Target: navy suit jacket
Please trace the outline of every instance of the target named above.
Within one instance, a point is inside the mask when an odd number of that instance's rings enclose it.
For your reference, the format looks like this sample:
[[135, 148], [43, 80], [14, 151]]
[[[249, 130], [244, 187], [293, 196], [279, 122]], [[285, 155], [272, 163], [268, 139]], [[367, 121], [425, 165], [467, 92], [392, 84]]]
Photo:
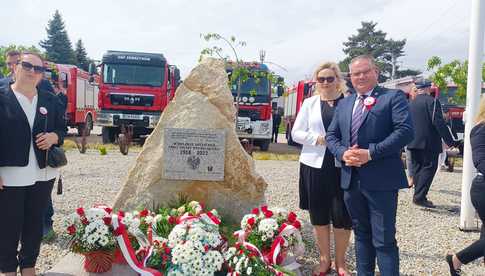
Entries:
[[337, 107], [331, 124], [326, 135], [327, 146], [337, 159], [342, 162], [341, 179], [341, 185], [344, 190], [349, 188], [353, 171], [358, 174], [361, 187], [368, 190], [385, 191], [401, 189], [408, 186], [401, 157], [402, 148], [413, 139], [414, 131], [407, 100], [404, 93], [399, 90], [393, 90], [376, 86], [371, 95], [377, 101], [371, 108], [364, 111], [364, 118], [358, 132], [358, 148], [369, 149], [372, 160], [360, 167], [352, 167], [346, 166], [342, 159], [344, 153], [350, 146], [351, 136], [350, 132], [353, 109], [357, 94], [353, 94], [340, 101]]

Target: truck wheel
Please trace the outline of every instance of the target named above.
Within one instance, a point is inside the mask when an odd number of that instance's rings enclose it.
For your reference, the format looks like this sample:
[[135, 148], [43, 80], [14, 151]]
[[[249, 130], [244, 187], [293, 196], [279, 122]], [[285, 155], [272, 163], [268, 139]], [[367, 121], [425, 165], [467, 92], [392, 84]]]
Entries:
[[106, 127], [102, 127], [102, 140], [103, 144], [114, 143], [115, 141], [115, 130], [114, 128]]
[[93, 121], [91, 115], [88, 114], [86, 117], [85, 122], [77, 126], [78, 134], [78, 136], [84, 136], [82, 135], [89, 136], [90, 136], [90, 133], [93, 127]]
[[119, 145], [120, 151], [123, 155], [127, 155], [129, 150], [129, 143], [127, 137], [126, 138], [125, 134], [120, 134], [118, 138]]
[[265, 139], [267, 140], [263, 140], [259, 142], [259, 144], [261, 151], [268, 151], [271, 140], [269, 139]]

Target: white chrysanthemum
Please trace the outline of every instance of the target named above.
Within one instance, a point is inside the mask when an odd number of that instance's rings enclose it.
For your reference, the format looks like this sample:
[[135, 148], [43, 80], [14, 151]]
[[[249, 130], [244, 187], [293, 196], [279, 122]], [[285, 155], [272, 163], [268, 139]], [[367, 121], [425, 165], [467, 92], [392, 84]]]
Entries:
[[162, 221], [163, 217], [162, 215], [158, 214], [157, 214], [154, 219], [155, 222], [159, 222]]
[[99, 220], [108, 215], [106, 211], [104, 209], [96, 208], [91, 208], [85, 211], [86, 220], [91, 221]]
[[266, 218], [261, 220], [258, 226], [258, 232], [266, 234], [269, 237], [273, 237], [274, 233], [274, 232], [278, 230], [278, 224], [276, 220], [271, 218]]
[[177, 210], [178, 214], [182, 215], [183, 214], [185, 213], [185, 207], [183, 206], [179, 207]]
[[150, 224], [152, 224], [154, 221], [154, 217], [150, 215], [149, 215], [145, 217], [145, 223]]
[[174, 247], [179, 243], [181, 243], [186, 235], [186, 226], [179, 224], [180, 225], [176, 225], [169, 235], [168, 238], [168, 245], [173, 248]]
[[224, 252], [224, 258], [227, 262], [228, 261], [236, 254], [236, 248], [234, 247], [230, 247], [229, 249]]

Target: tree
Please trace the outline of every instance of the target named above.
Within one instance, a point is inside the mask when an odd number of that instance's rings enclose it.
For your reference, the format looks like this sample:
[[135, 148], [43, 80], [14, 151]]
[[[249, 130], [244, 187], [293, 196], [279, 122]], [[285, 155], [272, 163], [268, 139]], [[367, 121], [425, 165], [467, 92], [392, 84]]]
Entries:
[[12, 44], [8, 46], [0, 46], [0, 71], [3, 75], [7, 75], [9, 73], [7, 68], [5, 59], [6, 57], [6, 53], [12, 50], [16, 50], [20, 52], [28, 51], [29, 52], [34, 52], [40, 54], [41, 54], [41, 56], [45, 57], [45, 56], [39, 49], [34, 46], [33, 45], [29, 47], [30, 46], [16, 45]]
[[[233, 56], [234, 62], [228, 66], [232, 68], [232, 72], [230, 76], [228, 85], [231, 87], [235, 85], [237, 86], [237, 99], [240, 98], [240, 85], [251, 78], [258, 82], [264, 78], [268, 79], [274, 86], [280, 85], [284, 85], [282, 78], [278, 77], [272, 72], [263, 72], [250, 70], [248, 67], [243, 66], [244, 61], [238, 57], [237, 48], [246, 46], [246, 41], [238, 41], [235, 36], [231, 36], [229, 39], [217, 33], [200, 34], [201, 36], [206, 42], [215, 42], [222, 41], [231, 48]], [[230, 63], [231, 59], [230, 55], [224, 53], [223, 48], [218, 46], [211, 46], [203, 49], [200, 54], [199, 61], [205, 56], [216, 56], [225, 61], [226, 65]], [[239, 100], [236, 103], [236, 107], [239, 111]], [[256, 93], [255, 90], [250, 93]]]
[[[466, 100], [467, 80], [468, 61], [454, 60], [446, 64], [442, 64], [442, 59], [436, 56], [433, 56], [428, 60], [427, 65], [427, 69], [433, 72], [430, 78], [434, 83], [440, 90], [440, 91], [446, 95], [448, 92], [448, 82], [452, 81], [456, 85], [457, 89], [456, 93], [453, 96], [453, 101], [458, 104], [465, 104]], [[482, 81], [485, 81], [485, 62], [482, 67]]]
[[347, 42], [342, 43], [344, 46], [343, 51], [347, 56], [344, 60], [339, 63], [340, 69], [345, 72], [348, 72], [348, 67], [352, 58], [361, 55], [370, 55], [375, 58], [377, 65], [380, 68], [381, 74], [378, 80], [383, 81], [395, 77], [399, 72], [399, 67], [397, 64], [397, 59], [405, 54], [403, 49], [406, 43], [406, 39], [400, 40], [386, 39], [387, 34], [380, 30], [376, 30], [377, 23], [371, 21], [369, 22], [361, 22], [362, 26], [361, 28], [357, 29], [357, 34], [349, 37]]
[[57, 9], [55, 13], [51, 20], [49, 20], [48, 25], [46, 29], [47, 33], [47, 39], [40, 41], [39, 45], [46, 50], [46, 55], [49, 60], [56, 63], [67, 64], [76, 64], [76, 58], [73, 50], [72, 45], [65, 28], [65, 25], [60, 14]]
[[78, 67], [86, 71], [90, 70], [89, 69], [89, 66], [90, 60], [87, 55], [86, 49], [85, 49], [81, 39], [79, 39], [76, 44], [75, 50], [76, 64]]

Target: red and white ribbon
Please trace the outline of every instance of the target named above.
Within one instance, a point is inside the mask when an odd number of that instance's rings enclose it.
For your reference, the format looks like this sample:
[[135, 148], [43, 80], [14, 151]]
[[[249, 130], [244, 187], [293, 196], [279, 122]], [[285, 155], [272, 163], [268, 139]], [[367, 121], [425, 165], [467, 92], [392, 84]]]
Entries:
[[205, 219], [211, 222], [216, 225], [219, 225], [221, 223], [220, 219], [211, 212], [209, 210], [209, 212], [201, 214], [200, 216]]
[[116, 239], [118, 243], [120, 250], [128, 264], [134, 271], [138, 273], [142, 276], [163, 276], [159, 271], [149, 268], [145, 267], [145, 265], [140, 262], [136, 257], [135, 252], [128, 237], [125, 225], [121, 222], [121, 218], [117, 215], [112, 215], [112, 223], [114, 230]]
[[237, 241], [241, 243], [245, 242], [246, 237], [247, 233], [243, 230], [237, 230], [239, 231], [235, 231], [233, 235], [235, 237], [239, 240]]

